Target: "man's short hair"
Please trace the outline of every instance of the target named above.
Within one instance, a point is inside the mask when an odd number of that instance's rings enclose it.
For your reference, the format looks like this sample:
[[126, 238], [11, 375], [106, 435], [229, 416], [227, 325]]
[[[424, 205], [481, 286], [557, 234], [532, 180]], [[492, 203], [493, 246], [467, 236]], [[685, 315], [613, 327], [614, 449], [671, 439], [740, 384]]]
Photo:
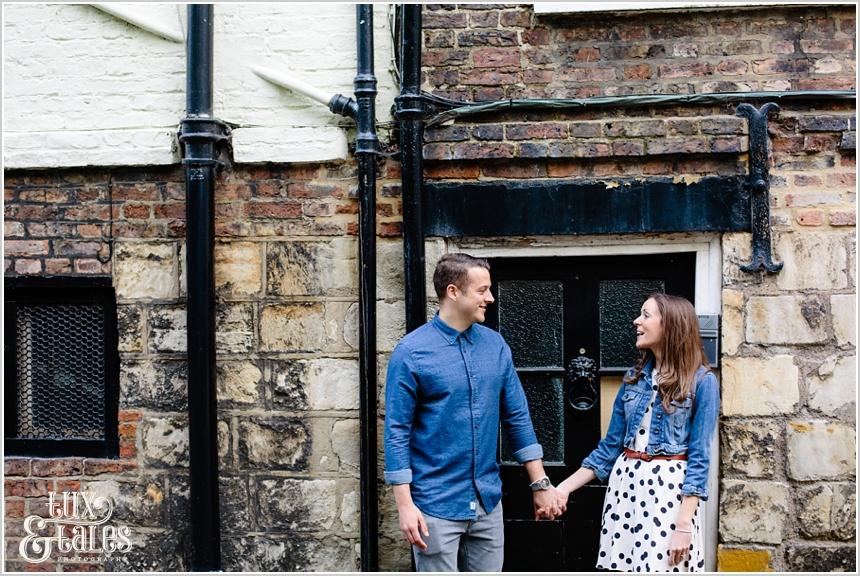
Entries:
[[465, 287], [469, 269], [479, 267], [490, 270], [490, 266], [487, 260], [473, 257], [464, 253], [449, 253], [442, 256], [436, 266], [433, 277], [434, 288], [440, 301], [444, 298], [447, 286], [452, 284], [456, 286], [462, 291]]

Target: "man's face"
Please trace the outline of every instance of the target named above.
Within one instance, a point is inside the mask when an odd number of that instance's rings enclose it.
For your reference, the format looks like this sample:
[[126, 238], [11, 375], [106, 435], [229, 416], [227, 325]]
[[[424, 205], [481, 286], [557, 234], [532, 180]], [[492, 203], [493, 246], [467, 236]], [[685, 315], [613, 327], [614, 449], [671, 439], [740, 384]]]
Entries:
[[454, 306], [460, 317], [470, 324], [477, 322], [482, 323], [485, 319], [487, 305], [493, 303], [494, 299], [490, 289], [491, 283], [489, 271], [482, 267], [473, 267], [468, 270], [467, 279], [463, 290], [456, 289], [455, 293]]

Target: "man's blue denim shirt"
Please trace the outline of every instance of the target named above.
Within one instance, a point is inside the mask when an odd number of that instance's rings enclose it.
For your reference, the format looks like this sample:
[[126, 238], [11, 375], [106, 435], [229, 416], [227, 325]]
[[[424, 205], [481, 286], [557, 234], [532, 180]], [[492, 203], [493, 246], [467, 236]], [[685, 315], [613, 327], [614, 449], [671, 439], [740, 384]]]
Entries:
[[508, 435], [515, 459], [520, 463], [544, 457], [534, 432], [522, 386], [516, 373], [509, 347], [498, 333], [476, 323], [461, 333], [445, 324], [437, 314], [433, 320], [404, 337], [395, 349], [389, 362], [386, 382], [385, 449], [385, 481], [389, 484], [409, 484], [414, 504], [423, 512], [435, 517], [452, 520], [476, 519], [478, 502], [489, 514], [501, 500], [502, 489], [497, 458], [500, 419]]
[[[687, 398], [677, 401], [669, 401], [673, 412], [667, 412], [663, 407], [659, 395], [654, 404], [646, 452], [653, 455], [687, 454], [688, 459], [685, 479], [680, 494], [697, 496], [703, 500], [708, 499], [708, 472], [710, 464], [710, 445], [717, 423], [720, 401], [719, 385], [713, 373], [701, 366], [696, 373], [694, 386]], [[595, 450], [590, 453], [582, 463], [582, 467], [592, 469], [601, 481], [606, 480], [623, 448], [633, 448], [635, 437], [651, 397], [653, 360], [646, 364], [636, 382], [622, 385], [616, 397], [608, 431]]]

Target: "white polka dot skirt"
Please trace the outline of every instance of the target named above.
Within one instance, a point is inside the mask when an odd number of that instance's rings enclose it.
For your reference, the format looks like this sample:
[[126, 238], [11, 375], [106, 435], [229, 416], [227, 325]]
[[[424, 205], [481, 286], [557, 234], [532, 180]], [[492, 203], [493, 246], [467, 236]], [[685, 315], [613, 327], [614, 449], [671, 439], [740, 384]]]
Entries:
[[[686, 474], [686, 460], [653, 460], [649, 462], [630, 458], [622, 453], [618, 458], [611, 473], [605, 498], [597, 568], [629, 572], [703, 572], [705, 566], [698, 509], [692, 519], [692, 538], [689, 553], [681, 564], [670, 566], [668, 557], [669, 545], [682, 500], [680, 490]], [[650, 424], [650, 406], [643, 420], [644, 434], [637, 434], [636, 449], [642, 451], [647, 444], [647, 431]]]

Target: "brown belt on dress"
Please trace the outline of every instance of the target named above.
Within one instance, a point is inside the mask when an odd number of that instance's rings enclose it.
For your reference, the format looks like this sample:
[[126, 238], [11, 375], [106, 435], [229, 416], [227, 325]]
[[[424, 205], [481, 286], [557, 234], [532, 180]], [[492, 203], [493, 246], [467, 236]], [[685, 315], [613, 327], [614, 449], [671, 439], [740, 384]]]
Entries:
[[640, 452], [625, 448], [624, 453], [628, 458], [639, 459], [644, 461], [659, 460], [687, 460], [687, 454], [665, 455], [652, 455], [644, 452]]

